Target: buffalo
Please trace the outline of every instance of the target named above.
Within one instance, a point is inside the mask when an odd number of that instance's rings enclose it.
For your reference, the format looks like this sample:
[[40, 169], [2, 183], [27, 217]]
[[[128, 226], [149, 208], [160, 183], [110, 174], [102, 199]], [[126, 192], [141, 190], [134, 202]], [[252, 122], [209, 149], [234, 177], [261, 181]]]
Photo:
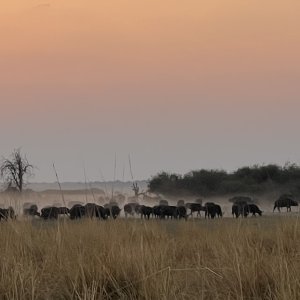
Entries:
[[158, 206], [154, 206], [152, 209], [152, 212], [155, 218], [160, 218], [162, 213], [162, 207], [164, 206], [162, 206], [156, 205]]
[[121, 209], [116, 205], [114, 205], [110, 207], [104, 207], [105, 211], [105, 215], [108, 216], [113, 217], [111, 218], [116, 219], [119, 215], [121, 211]]
[[298, 206], [298, 202], [292, 199], [291, 195], [281, 195], [279, 199], [275, 201], [273, 211], [274, 212], [276, 208], [280, 213], [280, 209], [281, 207], [285, 207], [287, 208], [287, 212], [291, 212], [291, 206]]
[[215, 205], [216, 215], [219, 219], [221, 217], [222, 218], [223, 217], [223, 213], [220, 205], [216, 204]]
[[179, 219], [184, 218], [186, 221], [187, 219], [187, 211], [185, 207], [186, 206], [181, 206], [177, 207], [177, 216]]
[[58, 219], [59, 211], [60, 210], [56, 207], [46, 207], [41, 210], [41, 218], [43, 218], [45, 220], [54, 219]]
[[200, 216], [201, 218], [201, 213], [199, 212], [204, 211], [205, 213], [205, 207], [201, 206], [203, 205], [199, 203], [186, 203], [186, 208], [190, 209], [190, 215], [193, 216], [193, 213], [196, 212], [197, 212], [197, 217]]
[[77, 219], [81, 219], [84, 215], [85, 217], [85, 207], [83, 205], [79, 204], [75, 204], [70, 210], [70, 219], [72, 220]]
[[164, 217], [170, 218], [171, 216], [171, 220], [173, 218], [177, 218], [177, 207], [175, 206], [159, 206], [161, 207], [161, 211], [160, 218], [166, 218]]
[[142, 205], [141, 208], [141, 218], [143, 218], [143, 217], [148, 219], [149, 220], [151, 215], [153, 212], [153, 211], [152, 207]]
[[213, 202], [210, 202], [206, 203], [204, 207], [205, 207], [205, 218], [209, 218], [214, 219], [216, 215], [216, 206]]
[[247, 202], [239, 201], [241, 202], [234, 203], [232, 207], [232, 215], [236, 217], [237, 219], [239, 216], [246, 217], [247, 217], [249, 213], [249, 204], [248, 206]]
[[252, 213], [252, 216], [256, 216], [257, 213], [260, 217], [262, 214], [262, 212], [257, 205], [253, 204], [248, 204], [249, 212], [250, 213]]

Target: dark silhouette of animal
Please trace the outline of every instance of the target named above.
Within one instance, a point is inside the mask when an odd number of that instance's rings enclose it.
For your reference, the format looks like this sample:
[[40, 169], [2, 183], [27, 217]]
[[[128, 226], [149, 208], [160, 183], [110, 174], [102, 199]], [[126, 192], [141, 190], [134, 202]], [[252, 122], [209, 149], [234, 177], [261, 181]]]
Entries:
[[105, 211], [105, 214], [108, 216], [113, 217], [111, 218], [116, 219], [120, 214], [121, 210], [118, 206], [114, 205], [109, 208], [110, 207], [104, 207]]
[[285, 207], [287, 208], [287, 212], [291, 212], [291, 207], [294, 206], [298, 206], [298, 202], [294, 200], [293, 200], [291, 195], [283, 194], [285, 195], [281, 195], [278, 200], [275, 201], [273, 211], [274, 212], [276, 208], [280, 213], [280, 209], [281, 207]]
[[260, 217], [262, 214], [262, 212], [257, 205], [253, 204], [248, 204], [249, 212], [250, 213], [252, 213], [252, 216], [256, 216], [257, 213]]
[[223, 213], [220, 205], [216, 204], [215, 203], [216, 217], [221, 218], [219, 217], [223, 217]]
[[59, 209], [56, 207], [46, 207], [41, 210], [41, 218], [45, 219], [43, 220], [58, 219]]
[[40, 212], [39, 214], [37, 205], [33, 204], [32, 203], [29, 207], [25, 207], [23, 210], [23, 214], [26, 216], [40, 216]]
[[234, 203], [232, 206], [232, 215], [236, 217], [237, 219], [239, 216], [246, 217], [247, 217], [249, 213], [249, 207], [247, 203], [248, 202], [244, 202], [240, 201], [242, 202]]
[[205, 209], [205, 218], [209, 218], [214, 219], [216, 215], [216, 205], [212, 202], [208, 202], [204, 205]]
[[9, 209], [5, 209], [1, 208], [0, 211], [0, 222], [2, 218], [4, 220], [7, 221], [9, 220], [7, 219], [16, 219], [15, 213], [13, 208], [11, 207], [7, 208]]
[[103, 206], [103, 213], [105, 217], [106, 220], [109, 216], [110, 218], [111, 212], [110, 214], [110, 209], [108, 208], [104, 208]]
[[193, 218], [193, 213], [196, 212], [197, 212], [197, 217], [200, 216], [201, 218], [201, 213], [199, 212], [204, 211], [204, 213], [206, 209], [201, 205], [203, 204], [197, 203], [186, 203], [186, 208], [190, 209], [190, 214]]
[[149, 220], [151, 215], [153, 212], [153, 211], [152, 207], [142, 205], [141, 208], [141, 218], [143, 218], [143, 217], [148, 219]]
[[76, 219], [80, 219], [85, 216], [85, 207], [83, 205], [79, 204], [75, 204], [70, 210], [70, 219], [72, 220]]
[[165, 218], [165, 217], [173, 219], [171, 218], [177, 218], [177, 207], [175, 206], [161, 206], [161, 211], [160, 218]]
[[187, 220], [187, 208], [186, 210], [185, 206], [180, 206], [178, 207], [177, 208], [177, 218], [182, 219], [180, 218], [185, 218], [183, 219]]
[[156, 205], [158, 206], [155, 206], [152, 208], [153, 214], [155, 218], [159, 218], [161, 217], [162, 209], [163, 206], [162, 206]]

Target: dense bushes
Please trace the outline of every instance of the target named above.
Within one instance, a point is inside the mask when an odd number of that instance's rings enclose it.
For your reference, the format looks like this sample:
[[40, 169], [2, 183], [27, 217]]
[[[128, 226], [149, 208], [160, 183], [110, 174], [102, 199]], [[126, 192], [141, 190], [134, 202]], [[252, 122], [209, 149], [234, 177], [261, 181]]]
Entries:
[[183, 175], [171, 174], [164, 172], [158, 174], [149, 181], [148, 187], [150, 192], [168, 195], [178, 195], [182, 194], [201, 195], [226, 194], [235, 193], [253, 193], [266, 192], [271, 188], [283, 188], [296, 191], [298, 194], [300, 183], [300, 167], [295, 164], [287, 164], [283, 167], [273, 164], [260, 166], [256, 165], [251, 167], [244, 167], [239, 169], [232, 173], [228, 173], [223, 170], [195, 170]]

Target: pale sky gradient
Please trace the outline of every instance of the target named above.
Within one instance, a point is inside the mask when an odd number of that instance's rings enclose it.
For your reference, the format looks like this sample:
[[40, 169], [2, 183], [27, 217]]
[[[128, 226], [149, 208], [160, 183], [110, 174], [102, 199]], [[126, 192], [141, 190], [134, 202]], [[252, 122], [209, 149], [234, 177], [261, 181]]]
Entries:
[[117, 178], [122, 179], [122, 169], [125, 164], [125, 179], [129, 179], [127, 155], [131, 154], [135, 178], [146, 179], [162, 170], [182, 173], [199, 168], [222, 168], [229, 170], [245, 165], [273, 162], [283, 164], [287, 161], [300, 163], [299, 111], [300, 105], [300, 1], [296, 0], [217, 0], [44, 0], [2, 0], [0, 10], [0, 100], [1, 108], [0, 129], [1, 143], [0, 154], [6, 156], [15, 148], [21, 146], [28, 157], [38, 168], [34, 181], [55, 181], [51, 163], [55, 162], [61, 178], [66, 181], [83, 181], [83, 164], [89, 180], [101, 180], [100, 168], [106, 179], [113, 179], [114, 154], [117, 153]]

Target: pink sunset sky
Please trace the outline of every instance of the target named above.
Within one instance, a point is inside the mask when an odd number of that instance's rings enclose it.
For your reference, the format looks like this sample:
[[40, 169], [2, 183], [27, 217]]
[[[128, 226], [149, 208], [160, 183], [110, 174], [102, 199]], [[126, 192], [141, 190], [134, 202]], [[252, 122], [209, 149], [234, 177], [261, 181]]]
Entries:
[[201, 168], [220, 168], [231, 170], [246, 165], [269, 163], [283, 164], [288, 161], [300, 163], [299, 113], [300, 109], [300, 2], [295, 0], [253, 0], [249, 1], [233, 0], [50, 0], [41, 1], [26, 0], [2, 0], [0, 12], [0, 93], [1, 115], [0, 122], [1, 154], [6, 156], [15, 148], [21, 147], [32, 163], [38, 167], [34, 181], [55, 181], [51, 163], [55, 162], [63, 181], [83, 181], [83, 164], [90, 180], [101, 180], [100, 169], [107, 179], [112, 179], [115, 152], [117, 156], [117, 178], [122, 179], [123, 166], [125, 166], [125, 179], [130, 179], [127, 156], [131, 154], [134, 176], [138, 179], [146, 179], [162, 170], [182, 173]]

